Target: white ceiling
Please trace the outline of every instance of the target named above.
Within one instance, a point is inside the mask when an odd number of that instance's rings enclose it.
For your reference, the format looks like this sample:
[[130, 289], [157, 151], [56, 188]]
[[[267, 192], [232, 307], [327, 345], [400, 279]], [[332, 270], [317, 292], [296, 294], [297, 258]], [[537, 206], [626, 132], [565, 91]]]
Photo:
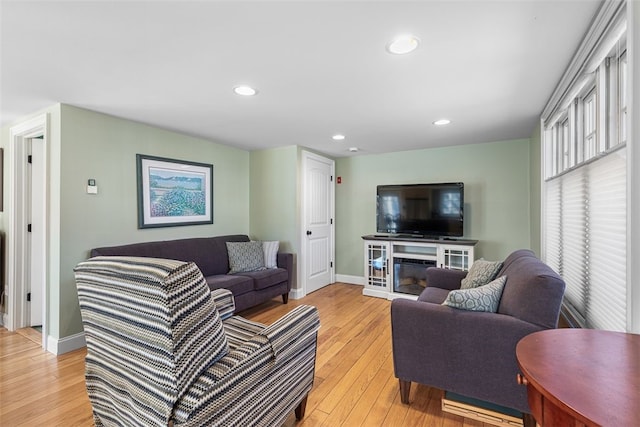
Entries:
[[[601, 0], [404, 1], [101, 1], [1, 1], [1, 57], [0, 96], [2, 125], [59, 102], [114, 115], [249, 150], [299, 144], [336, 157], [349, 156], [348, 147], [359, 147], [358, 155], [530, 137], [545, 104], [599, 8]], [[412, 33], [421, 39], [421, 46], [408, 56], [390, 55], [384, 48], [393, 36], [401, 33]], [[251, 99], [235, 95], [232, 88], [242, 82], [254, 86], [260, 93]], [[453, 122], [447, 126], [435, 127], [432, 122], [445, 116]], [[346, 139], [338, 143], [330, 138], [334, 133], [345, 133]]]

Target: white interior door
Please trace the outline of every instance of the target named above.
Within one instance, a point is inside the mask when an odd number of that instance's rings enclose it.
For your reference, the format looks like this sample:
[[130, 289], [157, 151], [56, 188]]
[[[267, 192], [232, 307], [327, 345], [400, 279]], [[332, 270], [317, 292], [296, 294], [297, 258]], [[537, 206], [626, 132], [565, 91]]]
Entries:
[[334, 168], [334, 161], [308, 152], [303, 152], [303, 258], [302, 262], [305, 288], [307, 294], [334, 282], [334, 226], [333, 222], [334, 212], [334, 184], [333, 180]]
[[44, 278], [44, 246], [45, 242], [43, 225], [45, 220], [44, 193], [44, 141], [38, 137], [28, 140], [30, 147], [31, 163], [29, 163], [28, 186], [30, 190], [29, 217], [28, 221], [31, 226], [31, 230], [28, 234], [27, 240], [28, 244], [28, 260], [27, 264], [28, 290], [30, 297], [28, 302], [29, 326], [41, 326], [43, 322]]

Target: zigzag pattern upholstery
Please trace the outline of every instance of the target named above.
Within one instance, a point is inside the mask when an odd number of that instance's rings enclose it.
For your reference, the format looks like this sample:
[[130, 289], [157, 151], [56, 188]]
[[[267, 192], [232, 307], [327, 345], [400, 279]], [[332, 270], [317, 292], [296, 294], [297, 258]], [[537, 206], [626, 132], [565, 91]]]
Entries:
[[95, 257], [80, 264], [74, 269], [87, 345], [86, 383], [97, 426], [159, 426], [172, 424], [176, 426], [280, 426], [294, 408], [299, 419], [303, 416], [306, 397], [313, 384], [319, 318], [315, 307], [299, 306], [269, 327], [231, 315], [235, 309], [231, 292], [224, 290], [210, 291], [200, 271], [194, 263], [148, 258], [124, 257]]

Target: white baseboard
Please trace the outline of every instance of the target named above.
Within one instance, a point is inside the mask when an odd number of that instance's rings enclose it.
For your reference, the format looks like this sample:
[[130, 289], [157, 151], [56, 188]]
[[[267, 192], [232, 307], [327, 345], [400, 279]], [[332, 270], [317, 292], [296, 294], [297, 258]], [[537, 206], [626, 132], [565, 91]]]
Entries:
[[56, 355], [62, 354], [85, 347], [86, 343], [84, 332], [80, 333], [58, 339], [48, 336], [47, 343], [47, 351], [48, 351]]
[[306, 295], [303, 289], [302, 289], [294, 288], [296, 289], [291, 289], [289, 293], [289, 298], [296, 300], [299, 299], [303, 298]]
[[365, 284], [365, 278], [361, 276], [356, 276], [346, 275], [336, 274], [336, 281], [348, 284], [360, 285], [364, 286]]

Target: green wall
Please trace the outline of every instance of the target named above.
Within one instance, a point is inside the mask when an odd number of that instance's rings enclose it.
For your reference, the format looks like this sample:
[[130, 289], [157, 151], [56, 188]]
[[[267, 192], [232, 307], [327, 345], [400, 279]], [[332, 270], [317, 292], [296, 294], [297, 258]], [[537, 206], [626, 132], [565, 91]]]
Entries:
[[[62, 118], [60, 248], [60, 337], [82, 331], [72, 268], [88, 256], [90, 248], [146, 241], [241, 233], [249, 234], [249, 152], [126, 120], [69, 106], [62, 105]], [[204, 225], [143, 229], [137, 229], [136, 158], [137, 153], [214, 164], [214, 224]], [[88, 178], [96, 179], [99, 195], [88, 195], [85, 190]]]
[[[281, 251], [295, 254], [299, 253], [299, 207], [298, 196], [299, 192], [298, 183], [298, 147], [293, 146], [279, 148], [254, 151], [250, 153], [250, 232], [252, 239], [267, 240], [279, 240]], [[297, 283], [293, 283], [292, 287], [297, 287]]]
[[529, 139], [410, 151], [385, 154], [339, 158], [336, 162], [336, 176], [342, 177], [342, 184], [336, 185], [336, 274], [363, 276], [363, 250], [362, 235], [375, 233], [376, 185], [393, 184], [441, 182], [465, 182], [465, 237], [479, 240], [476, 249], [476, 258], [482, 257], [493, 260], [504, 259], [512, 250], [530, 247], [530, 181]]

